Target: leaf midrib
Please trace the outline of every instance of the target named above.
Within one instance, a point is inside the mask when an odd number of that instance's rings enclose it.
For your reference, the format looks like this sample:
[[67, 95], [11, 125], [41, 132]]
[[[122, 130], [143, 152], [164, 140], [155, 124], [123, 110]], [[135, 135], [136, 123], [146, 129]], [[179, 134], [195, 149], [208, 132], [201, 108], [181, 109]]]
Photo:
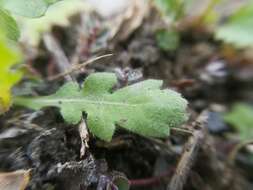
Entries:
[[58, 105], [62, 105], [58, 102], [73, 103], [85, 103], [101, 105], [101, 104], [105, 105], [118, 106], [137, 107], [139, 105], [143, 103], [137, 104], [132, 104], [119, 102], [105, 101], [104, 100], [100, 101], [90, 100], [77, 98], [75, 99], [58, 98], [56, 99], [38, 99], [33, 101], [35, 101], [47, 103], [57, 103]]

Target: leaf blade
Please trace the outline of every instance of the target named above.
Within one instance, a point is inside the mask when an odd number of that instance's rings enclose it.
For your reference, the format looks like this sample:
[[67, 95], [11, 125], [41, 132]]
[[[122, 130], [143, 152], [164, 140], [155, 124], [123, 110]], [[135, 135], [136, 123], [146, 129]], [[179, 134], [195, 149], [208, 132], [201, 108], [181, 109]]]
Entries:
[[238, 130], [240, 139], [243, 140], [248, 140], [253, 138], [253, 117], [252, 119], [253, 112], [253, 108], [250, 106], [246, 104], [240, 103], [238, 103], [234, 105], [231, 111], [226, 114], [225, 113], [224, 119], [226, 122], [230, 124]]
[[253, 30], [253, 3], [250, 4], [239, 9], [236, 13], [231, 16], [227, 22], [219, 27], [218, 28], [215, 34], [216, 39], [223, 40], [224, 42], [232, 44], [239, 48], [248, 47], [252, 47], [253, 45], [253, 40], [252, 36]]
[[[87, 124], [92, 133], [104, 140], [110, 141], [114, 133], [116, 126], [119, 126], [141, 135], [155, 137], [165, 137], [169, 135], [169, 128], [179, 125], [187, 119], [186, 112], [187, 101], [180, 96], [182, 95], [170, 90], [160, 90], [163, 81], [153, 80], [147, 80], [118, 90], [114, 92], [111, 91], [113, 86], [116, 84], [116, 75], [109, 73], [96, 73], [89, 76], [85, 81], [83, 89], [79, 90], [73, 87], [77, 85], [74, 83], [65, 84], [56, 94], [50, 96], [31, 99], [23, 98], [17, 98], [15, 103], [19, 105], [24, 105], [31, 108], [36, 109], [46, 106], [55, 106], [60, 108], [63, 116], [67, 121], [75, 124], [79, 122], [83, 111], [87, 113]], [[72, 90], [65, 90], [70, 88], [68, 86], [72, 86]]]
[[5, 10], [0, 8], [0, 25], [2, 29], [5, 33], [9, 39], [16, 41], [17, 41], [20, 35], [20, 33], [19, 29], [15, 20], [8, 12], [8, 11]]
[[13, 71], [11, 70], [12, 66], [14, 66], [20, 58], [18, 54], [14, 49], [10, 47], [7, 41], [5, 38], [4, 32], [0, 32], [0, 61], [1, 59], [0, 69], [0, 114], [6, 112], [9, 108], [11, 104], [11, 87], [19, 81], [21, 77], [21, 73], [18, 71]]
[[56, 0], [17, 0], [3, 0], [1, 4], [5, 9], [10, 11], [11, 12], [22, 16], [34, 18], [38, 17], [43, 16], [47, 9], [49, 5], [50, 5], [60, 0]]

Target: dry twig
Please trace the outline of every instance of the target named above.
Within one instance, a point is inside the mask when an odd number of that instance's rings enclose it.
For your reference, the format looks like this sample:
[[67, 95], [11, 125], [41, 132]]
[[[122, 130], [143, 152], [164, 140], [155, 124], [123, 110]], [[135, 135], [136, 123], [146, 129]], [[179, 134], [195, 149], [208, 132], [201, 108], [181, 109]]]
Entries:
[[240, 143], [235, 146], [228, 156], [228, 164], [232, 165], [230, 166], [234, 165], [234, 164], [236, 157], [240, 150], [248, 145], [253, 145], [253, 140], [250, 139], [250, 140], [245, 141]]
[[72, 67], [61, 73], [56, 75], [49, 78], [47, 79], [50, 81], [58, 79], [62, 77], [64, 77], [70, 74], [83, 68], [89, 64], [93, 63], [94, 62], [103, 58], [109, 57], [113, 55], [114, 54], [106, 54], [104, 55], [92, 58], [81, 64], [76, 64], [72, 66]]
[[206, 136], [206, 129], [204, 126], [206, 122], [207, 116], [207, 114], [208, 113], [204, 112], [197, 118], [196, 122], [194, 122], [192, 126], [194, 129], [192, 136], [189, 139], [185, 146], [185, 148], [177, 167], [175, 173], [172, 178], [170, 183], [167, 188], [169, 190], [183, 190], [183, 188], [189, 175], [190, 171], [192, 167], [195, 162], [197, 154], [198, 154], [199, 150], [203, 143]]

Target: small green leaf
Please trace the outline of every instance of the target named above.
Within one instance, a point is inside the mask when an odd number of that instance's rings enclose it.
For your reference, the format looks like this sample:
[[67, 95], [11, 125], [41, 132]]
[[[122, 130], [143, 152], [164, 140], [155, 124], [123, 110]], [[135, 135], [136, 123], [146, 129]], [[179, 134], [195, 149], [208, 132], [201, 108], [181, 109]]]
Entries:
[[239, 104], [239, 103], [235, 105], [234, 106], [231, 112], [227, 113], [224, 117], [224, 120], [228, 123], [235, 127], [238, 130], [240, 137], [241, 140], [246, 140], [253, 139], [253, 109], [251, 106], [244, 104]]
[[54, 106], [59, 107], [64, 118], [67, 122], [75, 124], [79, 122], [82, 116], [82, 112], [87, 113], [87, 124], [92, 133], [102, 139], [108, 141], [110, 141], [115, 130], [116, 125], [127, 129], [141, 135], [153, 137], [165, 137], [169, 135], [169, 128], [174, 127], [179, 125], [187, 119], [186, 109], [187, 101], [181, 97], [181, 95], [174, 91], [165, 89], [161, 90], [162, 81], [158, 80], [146, 80], [112, 92], [112, 88], [117, 82], [116, 75], [109, 73], [96, 73], [89, 76], [84, 83], [84, 87], [80, 90], [78, 84], [72, 82], [66, 84], [53, 95], [44, 97], [32, 98], [17, 97], [15, 101], [16, 105], [23, 105], [33, 109], [39, 109], [46, 106]]
[[253, 35], [252, 37], [253, 31], [253, 3], [250, 4], [240, 9], [233, 15], [230, 18], [227, 22], [219, 27], [218, 28], [215, 35], [217, 39], [220, 39], [226, 42], [226, 43], [230, 43], [240, 48], [244, 47], [253, 46]]
[[0, 8], [0, 24], [1, 30], [3, 30], [9, 39], [17, 41], [20, 35], [20, 32], [16, 22], [13, 18], [9, 13], [9, 12]]
[[[128, 180], [125, 176], [119, 175], [115, 175], [117, 176], [113, 176], [113, 180], [112, 178], [113, 184], [117, 186], [118, 190], [128, 190], [130, 189], [130, 185]], [[112, 189], [111, 187], [110, 189]]]
[[158, 44], [159, 47], [163, 50], [167, 51], [171, 51], [175, 50], [179, 47], [180, 39], [179, 33], [175, 31], [169, 30], [167, 30], [163, 29], [165, 30], [160, 30], [156, 32], [156, 40]]
[[2, 0], [1, 4], [3, 8], [8, 10], [13, 13], [23, 16], [27, 17], [31, 17], [33, 18], [42, 16], [46, 11], [49, 5], [58, 1], [60, 0]]
[[185, 4], [184, 0], [154, 0], [154, 2], [155, 4], [162, 14], [164, 16], [173, 21], [178, 19], [184, 15], [184, 7], [185, 9], [184, 2]]

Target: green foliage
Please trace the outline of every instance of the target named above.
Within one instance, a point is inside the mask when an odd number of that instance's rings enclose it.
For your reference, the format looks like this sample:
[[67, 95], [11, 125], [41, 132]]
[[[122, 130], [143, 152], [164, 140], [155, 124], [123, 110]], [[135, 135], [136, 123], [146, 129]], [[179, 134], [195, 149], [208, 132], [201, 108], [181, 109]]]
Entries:
[[226, 114], [224, 117], [224, 120], [228, 123], [235, 127], [238, 130], [240, 137], [241, 140], [246, 140], [253, 139], [253, 109], [251, 106], [244, 104], [236, 104], [233, 108], [231, 112]]
[[66, 84], [53, 95], [44, 97], [30, 98], [18, 97], [15, 101], [16, 104], [26, 106], [33, 109], [39, 109], [46, 106], [54, 106], [59, 107], [64, 118], [67, 122], [75, 124], [79, 122], [82, 116], [82, 112], [87, 113], [87, 124], [92, 133], [102, 139], [108, 141], [110, 141], [115, 130], [115, 125], [125, 128], [141, 135], [155, 137], [165, 137], [169, 135], [169, 128], [174, 127], [179, 125], [187, 119], [186, 112], [187, 101], [181, 97], [181, 95], [171, 90], [160, 90], [163, 81], [155, 80], [147, 80], [112, 92], [112, 88], [116, 85], [117, 81], [116, 76], [110, 73], [96, 73], [89, 76], [84, 83], [84, 87], [80, 90], [78, 84], [71, 82]]
[[159, 47], [163, 50], [167, 51], [171, 51], [176, 50], [179, 46], [180, 40], [180, 36], [178, 32], [172, 30], [168, 30], [164, 29], [165, 30], [160, 30], [156, 32], [156, 40], [158, 44]]
[[2, 31], [6, 34], [9, 39], [17, 41], [20, 35], [20, 33], [16, 22], [13, 18], [8, 11], [0, 8], [0, 26]]
[[10, 13], [12, 13], [20, 15], [34, 18], [35, 17], [39, 17], [43, 15], [47, 9], [49, 5], [50, 5], [60, 0], [0, 0], [0, 29], [6, 34], [9, 39], [17, 41], [20, 35], [20, 33], [19, 29], [15, 20], [11, 15]]
[[252, 37], [253, 31], [253, 3], [243, 7], [230, 17], [228, 21], [217, 29], [216, 34], [215, 34], [217, 39], [220, 39], [226, 42], [226, 43], [230, 43], [236, 46], [237, 47], [244, 47], [253, 46], [253, 35]]
[[9, 42], [5, 39], [5, 35], [0, 30], [0, 61], [1, 59], [0, 68], [0, 114], [8, 110], [10, 106], [11, 102], [11, 89], [14, 84], [18, 82], [21, 77], [21, 73], [17, 71], [13, 71], [12, 68], [19, 60], [19, 56], [16, 50], [7, 43]]
[[14, 40], [18, 40], [20, 33], [16, 22], [10, 14], [10, 12], [30, 17], [38, 17], [43, 15], [49, 5], [58, 1], [59, 0], [32, 0], [34, 1], [28, 0], [0, 0], [0, 58], [1, 62], [0, 67], [0, 114], [8, 110], [11, 104], [11, 89], [13, 85], [19, 81], [21, 77], [21, 73], [18, 71], [13, 71], [12, 68], [20, 59], [20, 57], [15, 49], [9, 45], [8, 41], [5, 37], [7, 36], [10, 39]]
[[184, 15], [184, 0], [154, 0], [154, 2], [157, 7], [161, 12], [164, 16], [173, 21], [177, 19], [178, 19]]
[[118, 190], [129, 190], [130, 188], [130, 184], [128, 180], [125, 176], [117, 175], [113, 177], [113, 184], [117, 186]]
[[19, 18], [19, 22], [21, 30], [21, 38], [24, 37], [26, 44], [28, 44], [32, 46], [37, 46], [41, 38], [41, 34], [42, 34], [51, 30], [52, 25], [63, 26], [67, 26], [69, 23], [69, 17], [79, 13], [82, 11], [86, 10], [87, 6], [84, 2], [83, 0], [66, 0], [59, 2], [49, 7], [45, 15], [42, 17], [35, 19], [23, 18]]
[[42, 16], [46, 11], [49, 5], [58, 1], [60, 0], [1, 0], [0, 6], [1, 4], [3, 8], [10, 11], [11, 12], [22, 16], [31, 17], [33, 18]]

